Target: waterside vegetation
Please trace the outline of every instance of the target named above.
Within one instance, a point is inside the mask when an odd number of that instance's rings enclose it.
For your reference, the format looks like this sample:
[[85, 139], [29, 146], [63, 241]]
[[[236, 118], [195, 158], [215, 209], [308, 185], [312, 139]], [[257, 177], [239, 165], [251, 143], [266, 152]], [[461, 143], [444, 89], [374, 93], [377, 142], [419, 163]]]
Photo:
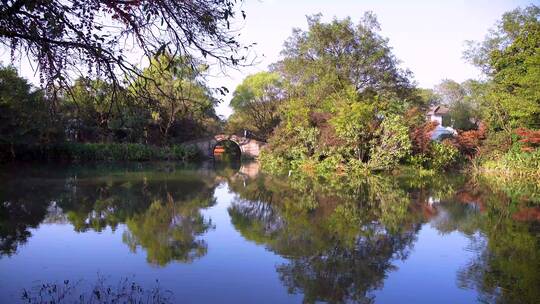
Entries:
[[[410, 72], [400, 68], [398, 59], [394, 56], [386, 38], [381, 35], [379, 24], [372, 13], [366, 13], [357, 25], [350, 18], [324, 23], [319, 15], [308, 17], [308, 30], [295, 29], [285, 44], [280, 61], [271, 66], [270, 71], [251, 76], [240, 86], [235, 99], [245, 96], [245, 87], [251, 85], [259, 97], [262, 92], [281, 92], [277, 95], [267, 94], [264, 99], [275, 104], [273, 117], [279, 117], [279, 122], [268, 137], [269, 144], [260, 160], [267, 171], [283, 173], [288, 171], [317, 176], [340, 175], [364, 175], [371, 172], [400, 170], [405, 166], [412, 167], [424, 174], [432, 174], [441, 170], [458, 169], [489, 175], [508, 175], [539, 176], [540, 160], [540, 94], [538, 61], [540, 57], [540, 8], [532, 5], [523, 9], [517, 9], [506, 13], [482, 42], [469, 42], [464, 57], [484, 71], [485, 77], [481, 80], [468, 80], [460, 83], [447, 79], [433, 89], [421, 89], [416, 87]], [[449, 112], [440, 122], [426, 117], [429, 109], [444, 107]], [[262, 81], [268, 73], [280, 76], [280, 81], [269, 79], [265, 91], [260, 89], [261, 83], [252, 84], [254, 77]], [[453, 133], [434, 141], [433, 135], [439, 128], [452, 126]], [[250, 115], [248, 111], [236, 108], [235, 115]]]
[[[71, 84], [41, 90], [33, 87], [10, 67], [0, 68], [0, 160], [5, 161], [20, 159], [129, 160], [141, 161], [153, 159], [194, 160], [197, 156], [194, 150], [180, 146], [184, 142], [220, 132], [248, 135], [268, 143], [260, 158], [264, 170], [275, 173], [293, 172], [315, 176], [364, 175], [374, 172], [414, 169], [422, 175], [456, 168], [488, 175], [539, 176], [540, 158], [540, 68], [540, 7], [532, 5], [505, 13], [482, 42], [469, 42], [463, 57], [484, 72], [484, 78], [460, 83], [447, 79], [432, 89], [418, 88], [410, 70], [402, 68], [373, 13], [367, 11], [357, 24], [350, 17], [324, 22], [320, 14], [307, 17], [307, 30], [295, 29], [284, 45], [280, 60], [271, 65], [268, 70], [247, 77], [234, 91], [231, 103], [234, 112], [226, 122], [216, 115], [214, 107], [219, 102], [207, 83], [208, 67], [204, 60], [186, 54], [181, 56], [165, 48], [154, 54], [147, 67], [121, 84], [102, 77], [79, 77]], [[430, 109], [445, 109], [446, 116], [439, 120], [428, 117]], [[433, 141], [434, 135], [442, 129], [453, 131]]]

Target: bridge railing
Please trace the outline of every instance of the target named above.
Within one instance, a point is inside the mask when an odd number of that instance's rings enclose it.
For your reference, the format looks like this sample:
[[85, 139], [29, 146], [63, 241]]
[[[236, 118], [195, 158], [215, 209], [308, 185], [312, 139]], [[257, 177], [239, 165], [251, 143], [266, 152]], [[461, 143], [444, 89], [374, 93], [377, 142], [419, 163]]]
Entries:
[[239, 137], [244, 137], [249, 139], [253, 139], [261, 142], [265, 142], [267, 141], [263, 138], [258, 136], [252, 132], [248, 130], [243, 131], [245, 132], [235, 132], [231, 134], [238, 136]]

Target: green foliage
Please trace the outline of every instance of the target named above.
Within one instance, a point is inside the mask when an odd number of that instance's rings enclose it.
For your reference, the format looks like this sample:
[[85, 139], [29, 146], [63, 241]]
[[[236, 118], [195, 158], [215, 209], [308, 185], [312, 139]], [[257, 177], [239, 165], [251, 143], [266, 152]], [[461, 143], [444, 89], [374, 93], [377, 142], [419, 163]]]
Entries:
[[263, 150], [259, 156], [259, 160], [264, 171], [269, 172], [275, 174], [284, 174], [287, 170], [287, 161], [283, 158], [277, 155], [267, 152], [267, 150]]
[[409, 136], [409, 129], [402, 123], [402, 118], [396, 115], [392, 115], [385, 118], [384, 119], [380, 126], [377, 134], [379, 138], [373, 142], [372, 146], [374, 147], [371, 152], [371, 157], [368, 163], [368, 166], [376, 170], [382, 170], [395, 168], [398, 164], [410, 154], [412, 146]]
[[484, 101], [483, 90], [482, 84], [473, 80], [468, 80], [462, 83], [458, 83], [450, 79], [446, 79], [436, 86], [435, 93], [437, 97], [436, 105], [443, 105], [449, 108], [449, 115], [443, 117], [442, 126], [450, 126], [458, 130], [466, 131], [475, 129], [478, 127], [476, 122], [481, 118], [481, 114], [480, 110], [481, 106]]
[[494, 128], [504, 129], [509, 132], [511, 128], [520, 127], [533, 127], [538, 128], [540, 124], [540, 85], [538, 81], [540, 74], [539, 64], [540, 58], [540, 7], [533, 4], [523, 9], [517, 9], [506, 13], [482, 43], [470, 43], [470, 48], [465, 54], [472, 63], [480, 67], [491, 79], [486, 96], [487, 109], [490, 125]]
[[27, 148], [21, 151], [20, 159], [32, 160], [37, 159], [51, 160], [49, 159], [62, 160], [91, 161], [138, 161], [161, 160], [195, 161], [200, 158], [198, 150], [191, 146], [174, 145], [162, 147], [145, 145], [144, 144], [122, 143], [65, 143], [63, 144], [49, 145], [32, 148]]
[[282, 54], [285, 58], [276, 64], [277, 68], [294, 87], [288, 88], [294, 92], [301, 93], [311, 101], [305, 101], [314, 105], [334, 92], [338, 92], [346, 86], [351, 85], [365, 97], [372, 97], [376, 95], [404, 99], [411, 97], [411, 85], [408, 78], [410, 72], [399, 69], [396, 59], [392, 53], [387, 40], [379, 34], [380, 26], [373, 13], [367, 12], [358, 24], [353, 24], [350, 18], [339, 20], [335, 19], [329, 23], [322, 23], [320, 14], [308, 17], [308, 28], [307, 32], [295, 29], [292, 36], [286, 41]]
[[[330, 124], [334, 129], [336, 134], [344, 143], [342, 148], [348, 149], [344, 152], [350, 154], [346, 156], [363, 160], [369, 151], [369, 139], [372, 138], [373, 134], [369, 124], [373, 121], [375, 110], [374, 104], [352, 101], [349, 99], [345, 99], [345, 101], [341, 104], [336, 105], [336, 113], [330, 120]], [[349, 91], [349, 96], [354, 98], [355, 93]]]
[[44, 98], [41, 91], [34, 90], [30, 84], [24, 79], [19, 76], [14, 68], [4, 67], [0, 67], [0, 160], [11, 159], [16, 158], [19, 151], [27, 146], [34, 146], [42, 144], [50, 144], [62, 139], [62, 134], [59, 128], [50, 115]]
[[238, 85], [233, 95], [234, 95], [230, 103], [231, 107], [236, 110], [241, 110], [250, 106], [250, 104], [259, 101], [268, 101], [278, 98], [280, 84], [281, 82], [279, 74], [272, 72], [260, 72], [246, 77], [242, 83]]
[[[494, 51], [491, 55], [491, 64], [494, 69], [494, 90], [491, 97], [495, 102], [499, 103], [506, 115], [511, 119], [510, 124], [513, 127], [520, 126], [540, 128], [540, 85], [538, 79], [540, 79], [540, 20], [535, 20], [537, 21], [525, 24], [518, 35], [510, 46], [501, 51]], [[540, 11], [538, 15], [540, 17]]]
[[[271, 68], [282, 76], [287, 99], [283, 100], [280, 109], [281, 122], [270, 137], [267, 155], [262, 157], [263, 167], [277, 167], [277, 163], [293, 170], [302, 170], [309, 174], [323, 175], [348, 170], [364, 171], [371, 157], [379, 157], [373, 167], [388, 169], [398, 163], [408, 149], [407, 128], [402, 126], [397, 127], [387, 122], [383, 132], [376, 130], [383, 116], [400, 116], [413, 105], [422, 103], [409, 79], [410, 73], [399, 68], [397, 59], [392, 53], [387, 40], [379, 34], [379, 25], [373, 13], [366, 13], [359, 24], [353, 24], [350, 18], [323, 23], [320, 15], [308, 17], [308, 31], [295, 29], [282, 50], [283, 59]], [[376, 150], [374, 146], [380, 144], [381, 140], [390, 150], [387, 154], [375, 156], [370, 152], [383, 153], [380, 149]], [[392, 137], [393, 132], [400, 133], [395, 141]], [[264, 165], [265, 160], [273, 163], [268, 166]], [[400, 118], [391, 118], [394, 122]]]
[[[100, 79], [78, 78], [68, 90], [62, 91], [56, 99], [43, 95], [41, 91], [34, 91], [27, 81], [19, 77], [13, 68], [0, 68], [0, 160], [19, 159], [141, 160], [156, 159], [192, 159], [194, 153], [175, 146], [185, 141], [217, 132], [221, 125], [214, 111], [215, 100], [204, 83], [202, 76], [186, 65], [186, 59], [162, 55], [152, 61], [148, 68], [142, 71], [143, 76], [129, 84], [128, 88], [119, 87]], [[147, 145], [160, 145], [164, 148], [143, 147], [143, 143]]]
[[149, 113], [148, 117], [158, 129], [161, 136], [160, 143], [164, 144], [177, 143], [205, 135], [209, 131], [215, 131], [218, 119], [214, 107], [217, 103], [204, 81], [204, 68], [196, 68], [188, 64], [193, 59], [182, 57], [174, 57], [168, 54], [164, 54], [153, 59], [148, 67], [142, 71], [142, 76], [130, 84], [129, 92], [142, 102]]
[[459, 152], [457, 148], [447, 141], [441, 142], [433, 142], [431, 143], [429, 163], [430, 168], [437, 170], [441, 170], [446, 169], [454, 165], [457, 160], [459, 156]]
[[533, 152], [522, 152], [519, 147], [515, 147], [501, 156], [493, 160], [487, 160], [482, 165], [484, 171], [494, 171], [499, 172], [499, 174], [503, 173], [509, 175], [532, 175], [537, 177], [540, 176], [540, 149]]
[[334, 177], [335, 173], [339, 171], [343, 166], [344, 161], [342, 156], [338, 154], [334, 154], [329, 156], [318, 162], [314, 166], [316, 175], [322, 177], [330, 178]]
[[234, 111], [228, 121], [227, 128], [233, 133], [239, 133], [245, 130], [249, 131], [262, 139], [266, 140], [280, 121], [278, 110], [279, 105], [284, 97], [283, 86], [282, 82], [278, 73], [272, 72], [261, 72], [248, 76], [235, 90], [230, 104]]

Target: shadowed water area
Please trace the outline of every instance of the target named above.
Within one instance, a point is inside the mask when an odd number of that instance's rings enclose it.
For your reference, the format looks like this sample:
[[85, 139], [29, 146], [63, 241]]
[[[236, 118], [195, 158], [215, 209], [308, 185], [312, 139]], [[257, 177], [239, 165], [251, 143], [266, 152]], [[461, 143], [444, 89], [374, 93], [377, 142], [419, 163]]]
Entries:
[[540, 299], [540, 199], [538, 184], [492, 184], [458, 175], [433, 176], [426, 178], [415, 176], [369, 176], [363, 179], [320, 181], [295, 176], [285, 177], [266, 176], [258, 172], [258, 163], [247, 163], [230, 166], [211, 163], [190, 166], [172, 163], [147, 163], [143, 164], [39, 165], [21, 164], [0, 167], [0, 303], [20, 303], [23, 290], [36, 293], [44, 283], [78, 282], [66, 297], [76, 298], [98, 281], [113, 285], [125, 277], [145, 288], [158, 287], [170, 295], [170, 302], [189, 303], [470, 303], [476, 302], [535, 303]]

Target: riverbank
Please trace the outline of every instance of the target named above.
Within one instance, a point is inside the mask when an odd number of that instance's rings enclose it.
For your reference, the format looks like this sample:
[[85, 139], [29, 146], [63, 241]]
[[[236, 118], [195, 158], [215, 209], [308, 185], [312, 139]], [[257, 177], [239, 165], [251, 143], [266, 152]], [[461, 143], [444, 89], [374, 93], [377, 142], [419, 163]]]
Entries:
[[3, 148], [0, 153], [0, 161], [4, 162], [14, 160], [30, 161], [37, 160], [90, 161], [139, 161], [162, 160], [189, 161], [196, 161], [202, 158], [197, 149], [193, 147], [187, 147], [182, 145], [160, 146], [156, 146], [133, 143], [62, 143], [64, 144], [29, 146], [24, 146]]
[[486, 176], [499, 177], [505, 177], [510, 178], [514, 177], [523, 178], [531, 178], [540, 179], [540, 150], [536, 150], [532, 152], [516, 152], [510, 151], [497, 158], [481, 161], [478, 170], [479, 173]]

